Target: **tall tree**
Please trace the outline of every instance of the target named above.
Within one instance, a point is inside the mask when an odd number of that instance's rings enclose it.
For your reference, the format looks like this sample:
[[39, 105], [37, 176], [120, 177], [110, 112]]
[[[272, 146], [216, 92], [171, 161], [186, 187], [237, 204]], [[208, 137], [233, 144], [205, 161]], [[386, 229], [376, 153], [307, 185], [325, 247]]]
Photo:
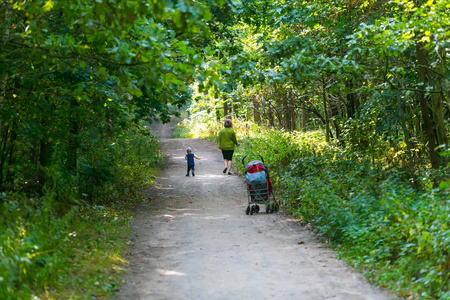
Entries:
[[[201, 46], [190, 47], [191, 42], [207, 35], [207, 22], [211, 17], [208, 5], [203, 2], [187, 0], [180, 1], [124, 0], [87, 2], [72, 0], [37, 0], [33, 1], [2, 1], [0, 8], [0, 45], [0, 128], [0, 190], [13, 188], [21, 189], [26, 181], [28, 186], [36, 184], [35, 191], [42, 188], [50, 170], [66, 173], [75, 179], [79, 177], [79, 166], [82, 155], [96, 140], [91, 138], [92, 132], [97, 131], [99, 141], [105, 136], [119, 133], [129, 123], [158, 116], [165, 122], [173, 112], [171, 106], [180, 106], [188, 101], [190, 92], [189, 84], [197, 79], [208, 78], [207, 71], [199, 68], [204, 50]], [[221, 1], [209, 1], [210, 5], [220, 4]], [[83, 161], [88, 164], [96, 163]]]

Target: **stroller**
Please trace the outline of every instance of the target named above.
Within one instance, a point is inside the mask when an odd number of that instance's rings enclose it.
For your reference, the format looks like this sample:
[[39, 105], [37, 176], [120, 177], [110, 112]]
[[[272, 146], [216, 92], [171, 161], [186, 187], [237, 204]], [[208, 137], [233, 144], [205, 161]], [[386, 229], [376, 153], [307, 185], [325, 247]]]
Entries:
[[279, 203], [275, 199], [275, 198], [272, 186], [272, 182], [269, 178], [269, 174], [261, 155], [259, 155], [261, 161], [255, 160], [251, 161], [245, 166], [245, 160], [247, 156], [243, 156], [242, 163], [245, 167], [245, 179], [247, 187], [248, 205], [246, 209], [246, 215], [253, 215], [253, 213], [259, 213], [260, 209], [259, 204], [265, 204], [266, 208], [266, 213], [272, 213], [279, 210]]

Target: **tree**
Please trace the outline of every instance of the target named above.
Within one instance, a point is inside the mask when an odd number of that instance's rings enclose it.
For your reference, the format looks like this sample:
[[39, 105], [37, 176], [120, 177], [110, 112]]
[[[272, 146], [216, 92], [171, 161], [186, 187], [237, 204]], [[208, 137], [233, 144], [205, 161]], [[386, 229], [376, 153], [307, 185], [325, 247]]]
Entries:
[[[75, 1], [38, 0], [34, 1], [3, 1], [0, 7], [1, 24], [1, 35], [0, 122], [1, 131], [0, 156], [0, 190], [23, 189], [33, 185], [32, 191], [41, 192], [46, 180], [55, 175], [48, 172], [61, 172], [76, 180], [80, 175], [80, 162], [87, 157], [83, 153], [96, 143], [92, 138], [92, 132], [96, 130], [99, 140], [117, 134], [133, 122], [145, 119], [150, 120], [158, 116], [164, 121], [168, 121], [170, 115], [176, 113], [171, 107], [180, 106], [188, 101], [190, 92], [189, 84], [197, 78], [206, 78], [205, 72], [197, 68], [202, 60], [203, 48], [189, 48], [190, 40], [207, 33], [206, 23], [210, 18], [209, 8], [205, 3], [196, 1], [97, 1], [93, 2]], [[96, 163], [83, 160], [83, 165]], [[221, 1], [210, 1], [211, 6]]]

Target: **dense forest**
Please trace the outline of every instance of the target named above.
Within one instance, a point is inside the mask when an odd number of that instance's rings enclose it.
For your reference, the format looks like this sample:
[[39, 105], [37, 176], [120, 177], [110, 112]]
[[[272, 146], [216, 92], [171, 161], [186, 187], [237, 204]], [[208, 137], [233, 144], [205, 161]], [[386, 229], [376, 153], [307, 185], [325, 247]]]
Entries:
[[[239, 138], [244, 140], [238, 158], [258, 149], [267, 154], [286, 210], [311, 225], [334, 245], [341, 255], [380, 285], [389, 287], [402, 297], [430, 299], [450, 299], [449, 159], [450, 107], [450, 0], [444, 0], [169, 0], [163, 1], [151, 0], [2, 0], [0, 8], [0, 298], [15, 299], [47, 294], [49, 298], [70, 297], [77, 292], [69, 288], [83, 284], [98, 295], [110, 293], [117, 285], [117, 274], [87, 275], [86, 254], [101, 262], [104, 256], [91, 249], [120, 253], [126, 245], [111, 242], [111, 237], [125, 236], [129, 208], [139, 202], [141, 189], [152, 182], [163, 160], [158, 143], [145, 126], [150, 122], [165, 122], [187, 110], [189, 116], [179, 129], [184, 136], [214, 137], [224, 118], [234, 118]], [[82, 239], [84, 246], [81, 251], [65, 250]], [[122, 264], [119, 256], [104, 269]], [[70, 275], [84, 269], [82, 280]]]

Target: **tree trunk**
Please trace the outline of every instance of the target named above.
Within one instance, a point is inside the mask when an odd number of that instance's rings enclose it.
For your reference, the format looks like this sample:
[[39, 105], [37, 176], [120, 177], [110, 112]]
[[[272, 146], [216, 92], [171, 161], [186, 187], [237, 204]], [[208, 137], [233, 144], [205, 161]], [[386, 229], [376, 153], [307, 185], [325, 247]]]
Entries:
[[69, 172], [73, 175], [75, 175], [77, 171], [78, 152], [79, 144], [80, 125], [79, 124], [78, 109], [79, 105], [76, 99], [71, 98], [70, 102], [69, 131], [69, 136], [67, 149], [67, 168]]
[[233, 105], [232, 106], [234, 115], [236, 118], [240, 117], [239, 114], [239, 106], [237, 102], [233, 102]]
[[215, 113], [217, 122], [220, 122], [221, 120], [221, 113], [220, 108], [218, 108], [216, 107]]
[[261, 125], [261, 115], [259, 109], [259, 105], [260, 107], [257, 96], [253, 95], [252, 97], [253, 107], [253, 117], [255, 124]]
[[269, 124], [270, 128], [274, 128], [275, 127], [274, 116], [273, 108], [270, 104], [268, 108], [269, 112]]
[[428, 147], [429, 158], [431, 163], [432, 168], [438, 169], [438, 158], [436, 150], [436, 145], [433, 127], [432, 121], [428, 107], [428, 103], [425, 92], [425, 87], [427, 84], [427, 77], [426, 68], [428, 64], [425, 51], [422, 46], [422, 44], [416, 42], [416, 51], [419, 67], [418, 65], [419, 85], [419, 100], [421, 108], [423, 121]]
[[352, 91], [353, 86], [351, 81], [350, 80], [346, 82], [346, 85], [349, 91], [346, 96], [347, 102], [346, 106], [347, 110], [347, 117], [350, 118], [354, 118], [355, 116], [356, 111], [355, 104], [356, 104], [355, 99], [355, 95]]
[[335, 120], [333, 120], [333, 125], [335, 129], [336, 139], [339, 140], [341, 136], [341, 131], [339, 122]]
[[229, 109], [227, 100], [225, 94], [223, 97], [223, 109], [224, 117], [226, 118], [228, 117]]
[[301, 129], [302, 131], [306, 131], [307, 119], [307, 113], [306, 108], [305, 101], [302, 101], [301, 106]]
[[40, 142], [39, 153], [38, 174], [38, 179], [39, 183], [38, 184], [39, 188], [39, 192], [42, 193], [42, 190], [46, 182], [45, 169], [46, 166], [47, 168], [48, 148], [48, 144], [45, 140], [41, 140]]
[[[446, 97], [447, 93], [446, 88], [447, 86], [445, 81], [447, 78], [448, 72], [445, 59], [446, 54], [445, 49], [440, 49], [439, 54], [441, 62], [436, 68], [437, 68], [436, 88], [439, 93], [433, 95], [432, 99], [432, 103], [434, 120], [436, 122], [437, 128], [436, 132], [437, 134], [438, 145], [440, 146], [444, 145], [444, 147], [448, 146], [447, 132], [445, 128], [444, 114], [444, 105], [447, 101]], [[447, 156], [442, 156], [444, 166], [446, 166], [449, 160]]]
[[0, 131], [1, 136], [0, 153], [0, 191], [4, 190], [3, 189], [4, 177], [4, 170], [6, 169], [5, 165], [7, 158], [7, 148], [9, 137], [8, 139], [9, 133], [9, 128], [5, 126], [1, 128], [1, 133]]
[[290, 130], [291, 132], [296, 130], [297, 128], [297, 124], [296, 120], [297, 122], [295, 111], [293, 106], [291, 104], [290, 109], [290, 120], [291, 120], [290, 122], [291, 126]]
[[[11, 1], [1, 1], [4, 2], [0, 6], [0, 13], [2, 9], [4, 12], [4, 19], [1, 23], [3, 23], [4, 29], [2, 33], [3, 37], [3, 44], [1, 45], [2, 51], [6, 51], [6, 45], [10, 35], [11, 21]], [[7, 73], [6, 68], [0, 72], [0, 108], [5, 100], [8, 77], [8, 73]]]
[[[445, 126], [444, 117], [443, 102], [442, 95], [444, 94], [440, 93], [439, 94], [435, 94], [431, 96], [432, 102], [432, 106], [433, 118], [435, 122], [436, 126], [436, 129], [438, 145], [445, 145], [447, 144], [447, 140]], [[441, 78], [437, 78], [436, 82], [437, 82], [436, 88], [439, 90], [442, 90]]]
[[290, 130], [291, 132], [295, 131], [297, 126], [296, 121], [295, 104], [295, 95], [293, 91], [291, 90], [290, 94], [289, 105], [290, 124]]
[[283, 127], [284, 127], [286, 131], [290, 131], [291, 125], [290, 119], [289, 102], [288, 93], [286, 92], [280, 97], [284, 100], [282, 100], [283, 120]]
[[414, 180], [414, 185], [418, 184], [417, 183], [415, 179], [414, 161], [413, 159], [412, 150], [412, 146], [409, 131], [408, 132], [405, 116], [406, 112], [405, 114], [404, 104], [400, 96], [400, 93], [397, 89], [397, 103], [401, 118], [401, 125], [404, 136], [405, 141], [407, 148], [407, 152], [409, 167], [410, 175]]
[[[6, 165], [7, 161], [8, 150], [8, 144], [10, 144], [10, 126], [5, 126], [5, 123], [3, 119], [0, 119], [1, 136], [0, 155], [0, 191], [2, 191], [4, 187], [4, 181], [7, 176], [8, 170], [4, 175], [4, 171], [10, 168]], [[0, 52], [6, 51], [6, 45], [10, 35], [11, 21], [11, 1], [3, 1], [0, 5], [0, 17], [3, 12], [3, 17], [0, 21], [4, 30], [1, 32], [2, 36], [3, 42], [0, 46]], [[5, 104], [6, 98], [6, 92], [8, 85], [8, 81], [9, 77], [8, 75], [6, 65], [5, 68], [0, 71], [0, 109], [2, 109]], [[0, 57], [4, 57], [7, 53], [1, 53]]]
[[[218, 104], [220, 101], [219, 97], [216, 92], [216, 94], [214, 96], [214, 100], [215, 114], [217, 122], [220, 122], [221, 120], [221, 110], [219, 106], [218, 105]], [[208, 92], [204, 92], [206, 96], [207, 93]], [[219, 98], [219, 102], [218, 100]]]
[[327, 106], [327, 102], [326, 91], [325, 82], [322, 82], [322, 90], [323, 104], [324, 110], [325, 128], [326, 138], [326, 142], [330, 142], [330, 125], [328, 115], [327, 109], [328, 110]]
[[14, 153], [17, 136], [17, 133], [13, 124], [12, 128], [13, 128], [10, 132], [9, 150], [9, 152], [7, 155], [9, 159], [7, 165], [7, 170], [5, 180], [6, 184], [11, 183], [13, 183], [14, 179], [13, 177], [14, 177], [15, 168], [11, 168], [11, 166], [15, 165], [16, 159]]

